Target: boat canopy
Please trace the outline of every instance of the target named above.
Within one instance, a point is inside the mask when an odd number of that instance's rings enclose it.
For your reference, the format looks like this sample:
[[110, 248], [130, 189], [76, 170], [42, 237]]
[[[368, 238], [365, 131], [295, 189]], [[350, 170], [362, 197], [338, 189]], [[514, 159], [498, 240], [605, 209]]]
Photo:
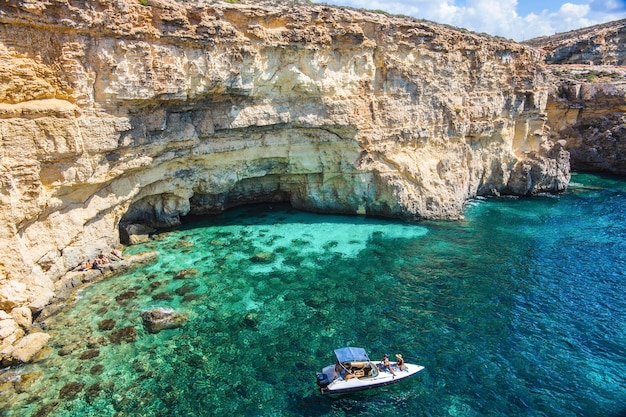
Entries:
[[368, 361], [370, 360], [366, 352], [363, 348], [353, 347], [346, 347], [334, 350], [337, 360], [341, 363], [359, 361]]

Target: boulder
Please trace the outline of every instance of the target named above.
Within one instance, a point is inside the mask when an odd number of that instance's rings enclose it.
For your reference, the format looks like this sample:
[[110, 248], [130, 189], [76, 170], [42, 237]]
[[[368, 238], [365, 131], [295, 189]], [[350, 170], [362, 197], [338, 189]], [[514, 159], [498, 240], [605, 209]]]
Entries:
[[[12, 335], [19, 332], [20, 330], [19, 324], [12, 318], [7, 318], [9, 319], [0, 320], [0, 340], [4, 340], [8, 338]], [[23, 330], [22, 333], [23, 335]]]
[[30, 293], [29, 297], [28, 306], [33, 312], [39, 312], [45, 308], [51, 301], [55, 296], [55, 292], [51, 289], [44, 286], [33, 285], [29, 287]]
[[120, 228], [121, 236], [122, 237], [126, 238], [128, 245], [134, 245], [147, 242], [150, 240], [150, 235], [154, 233], [155, 229], [151, 227], [145, 225], [139, 224], [130, 224], [123, 228]]
[[33, 319], [32, 315], [32, 311], [27, 307], [18, 307], [11, 310], [11, 315], [15, 321], [19, 325], [27, 331], [32, 325], [32, 321]]
[[13, 319], [9, 318], [9, 319], [0, 320], [0, 364], [3, 366], [9, 366], [13, 361], [11, 355], [14, 349], [14, 345], [20, 338], [24, 336], [25, 332]]
[[14, 363], [29, 363], [46, 345], [50, 338], [49, 334], [41, 332], [36, 333], [32, 333], [26, 336], [19, 341], [11, 353], [12, 358]]
[[148, 311], [144, 311], [141, 315], [144, 327], [151, 333], [157, 333], [165, 329], [170, 329], [180, 327], [186, 322], [188, 318], [186, 314], [178, 313], [171, 309], [161, 308], [156, 308]]
[[28, 300], [27, 293], [27, 287], [25, 283], [9, 280], [0, 285], [0, 309], [8, 311], [23, 304]]

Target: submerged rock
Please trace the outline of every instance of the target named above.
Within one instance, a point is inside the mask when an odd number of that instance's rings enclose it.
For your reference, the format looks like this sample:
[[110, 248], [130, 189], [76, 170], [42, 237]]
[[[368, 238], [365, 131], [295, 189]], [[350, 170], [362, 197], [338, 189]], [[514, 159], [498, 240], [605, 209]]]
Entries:
[[108, 344], [108, 340], [105, 336], [99, 335], [95, 336], [91, 336], [87, 341], [87, 346], [88, 348], [93, 349], [97, 348], [100, 346]]
[[113, 331], [109, 337], [112, 343], [118, 344], [124, 342], [134, 342], [137, 337], [137, 329], [133, 326], [126, 326], [126, 327]]
[[182, 300], [184, 302], [188, 302], [198, 300], [204, 298], [204, 295], [200, 294], [188, 294], [184, 296]]
[[183, 285], [175, 290], [175, 293], [180, 296], [183, 296], [195, 290], [198, 286], [196, 285]]
[[254, 263], [269, 263], [273, 261], [274, 259], [274, 255], [273, 253], [263, 252], [259, 252], [261, 253], [257, 253], [249, 259]]
[[81, 354], [79, 358], [79, 359], [83, 360], [87, 360], [92, 359], [99, 356], [100, 352], [98, 349], [89, 349]]
[[189, 278], [197, 275], [199, 271], [195, 268], [188, 268], [180, 271], [175, 275], [174, 279], [177, 280]]
[[112, 319], [105, 319], [101, 321], [100, 321], [98, 325], [98, 329], [102, 331], [106, 331], [111, 330], [115, 327], [116, 322]]
[[141, 315], [144, 327], [151, 333], [157, 333], [165, 329], [170, 329], [180, 327], [186, 322], [188, 318], [186, 314], [173, 312], [175, 311], [171, 309], [157, 308], [152, 310], [144, 311]]
[[80, 345], [76, 342], [71, 342], [62, 345], [58, 347], [58, 352], [57, 352], [59, 356], [66, 356], [73, 353], [76, 350], [80, 348]]
[[152, 299], [155, 300], [172, 300], [173, 298], [174, 297], [170, 294], [166, 292], [161, 292], [152, 296]]
[[196, 243], [192, 242], [181, 240], [175, 246], [175, 248], [187, 248], [195, 246], [195, 244]]
[[90, 368], [90, 374], [96, 376], [96, 375], [100, 375], [103, 371], [104, 370], [104, 366], [100, 364], [96, 364]]
[[14, 387], [17, 393], [21, 393], [28, 392], [31, 386], [35, 381], [43, 376], [43, 372], [30, 372], [32, 373], [21, 374], [18, 379], [14, 383]]
[[247, 313], [243, 320], [243, 326], [249, 328], [254, 328], [259, 324], [260, 320], [260, 316], [258, 312], [254, 311]]
[[59, 394], [59, 399], [72, 399], [76, 397], [83, 389], [85, 385], [82, 383], [76, 382], [72, 382], [65, 385], [60, 389]]
[[102, 389], [100, 384], [101, 383], [97, 382], [87, 388], [86, 395], [87, 402], [91, 403], [100, 393]]
[[52, 402], [47, 404], [41, 407], [32, 417], [43, 417], [47, 416], [59, 405], [59, 401], [54, 401]]
[[137, 293], [134, 291], [127, 291], [115, 297], [116, 301], [119, 303], [121, 303], [127, 300], [133, 299], [137, 297]]

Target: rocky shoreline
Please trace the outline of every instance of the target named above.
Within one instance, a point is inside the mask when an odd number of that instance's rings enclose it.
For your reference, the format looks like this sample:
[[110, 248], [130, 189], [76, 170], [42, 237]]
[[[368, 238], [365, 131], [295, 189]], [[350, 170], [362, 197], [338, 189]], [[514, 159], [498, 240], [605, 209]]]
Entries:
[[128, 272], [134, 268], [156, 261], [158, 256], [156, 252], [146, 252], [128, 256], [121, 259], [112, 260], [100, 268], [81, 271], [69, 271], [63, 278], [59, 280], [55, 289], [55, 295], [44, 308], [36, 312], [34, 317], [30, 307], [22, 306], [11, 309], [10, 314], [0, 309], [0, 363], [1, 367], [7, 367], [44, 360], [48, 352], [46, 346], [50, 337], [45, 331], [45, 320], [71, 304], [77, 290], [89, 284], [93, 284], [116, 275]]

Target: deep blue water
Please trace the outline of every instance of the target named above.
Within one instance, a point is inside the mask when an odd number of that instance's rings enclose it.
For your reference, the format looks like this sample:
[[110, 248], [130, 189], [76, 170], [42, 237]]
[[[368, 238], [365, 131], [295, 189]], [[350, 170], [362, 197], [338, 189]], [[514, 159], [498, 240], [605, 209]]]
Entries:
[[[465, 221], [408, 223], [370, 218], [306, 214], [283, 206], [257, 206], [237, 209], [210, 219], [197, 220], [131, 251], [158, 250], [158, 263], [83, 289], [78, 302], [48, 322], [54, 352], [45, 362], [20, 369], [21, 373], [43, 372], [27, 393], [17, 394], [2, 415], [97, 416], [343, 416], [626, 416], [626, 180], [576, 174], [566, 195], [518, 199], [507, 198], [478, 200], [468, 204]], [[315, 372], [333, 362], [332, 349], [348, 345], [364, 347], [375, 360], [384, 354], [402, 353], [407, 361], [421, 364], [427, 368], [412, 379], [381, 389], [337, 397], [322, 396], [316, 389]], [[151, 335], [142, 327], [140, 312], [153, 306], [171, 307], [190, 316], [185, 326]], [[132, 325], [137, 331], [136, 341], [111, 343], [110, 332]], [[104, 319], [115, 320], [114, 330], [98, 328]], [[74, 381], [78, 392], [71, 396], [61, 389]], [[173, 279], [182, 269], [192, 269], [187, 279]], [[84, 359], [84, 352], [96, 349], [98, 356]]]

